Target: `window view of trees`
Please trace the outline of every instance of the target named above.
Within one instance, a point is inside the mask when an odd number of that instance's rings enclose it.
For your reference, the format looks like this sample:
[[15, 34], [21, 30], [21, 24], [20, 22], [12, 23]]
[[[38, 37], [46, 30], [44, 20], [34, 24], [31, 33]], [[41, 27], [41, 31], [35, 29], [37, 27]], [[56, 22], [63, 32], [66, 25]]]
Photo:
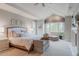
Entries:
[[47, 23], [46, 26], [46, 30], [47, 34], [49, 32], [64, 32], [64, 23], [62, 22], [57, 22], [55, 23]]

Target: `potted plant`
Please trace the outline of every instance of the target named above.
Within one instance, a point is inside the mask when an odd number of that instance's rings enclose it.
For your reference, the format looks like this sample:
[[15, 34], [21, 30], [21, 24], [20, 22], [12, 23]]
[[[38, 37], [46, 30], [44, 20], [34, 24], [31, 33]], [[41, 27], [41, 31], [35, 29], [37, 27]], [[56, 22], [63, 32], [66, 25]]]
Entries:
[[63, 33], [59, 33], [59, 39], [63, 39]]

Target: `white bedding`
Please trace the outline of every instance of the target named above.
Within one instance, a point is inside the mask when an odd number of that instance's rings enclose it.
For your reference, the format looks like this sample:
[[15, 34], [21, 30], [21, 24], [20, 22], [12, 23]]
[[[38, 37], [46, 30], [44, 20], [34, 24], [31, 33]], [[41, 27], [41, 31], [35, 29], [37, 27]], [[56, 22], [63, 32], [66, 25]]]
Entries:
[[[25, 46], [28, 51], [30, 48], [33, 42], [33, 40], [40, 40], [42, 36], [39, 36], [39, 35], [35, 35], [26, 31], [25, 30], [24, 28], [13, 28], [8, 31], [16, 33], [14, 34], [15, 36], [14, 37], [13, 36], [9, 37], [10, 43], [14, 44], [15, 45]], [[18, 37], [19, 34], [21, 35], [21, 37]], [[16, 35], [15, 34], [16, 34]]]
[[9, 42], [15, 45], [25, 46], [27, 50], [29, 50], [33, 42], [34, 41], [30, 39], [20, 38], [10, 38], [9, 40], [11, 41]]
[[15, 45], [25, 46], [28, 51], [29, 51], [29, 48], [30, 50], [32, 43], [33, 45], [33, 40], [40, 40], [42, 38], [38, 36], [29, 36], [27, 37], [13, 37], [9, 38], [10, 42], [11, 43]]

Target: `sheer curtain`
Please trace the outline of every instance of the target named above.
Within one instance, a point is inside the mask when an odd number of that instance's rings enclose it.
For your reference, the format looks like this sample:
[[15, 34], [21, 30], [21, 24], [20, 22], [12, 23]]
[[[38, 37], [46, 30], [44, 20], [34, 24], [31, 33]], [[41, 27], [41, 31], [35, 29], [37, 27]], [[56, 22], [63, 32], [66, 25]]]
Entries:
[[52, 33], [50, 32], [55, 33], [60, 33], [58, 34], [63, 33], [64, 33], [64, 22], [58, 22], [52, 23], [54, 22], [50, 23], [46, 23], [46, 33]]

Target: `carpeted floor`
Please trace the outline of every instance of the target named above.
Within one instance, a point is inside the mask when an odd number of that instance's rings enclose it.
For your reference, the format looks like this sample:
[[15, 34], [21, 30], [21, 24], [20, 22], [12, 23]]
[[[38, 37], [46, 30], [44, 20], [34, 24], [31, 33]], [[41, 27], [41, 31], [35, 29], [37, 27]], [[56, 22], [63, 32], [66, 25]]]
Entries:
[[43, 53], [43, 55], [50, 56], [75, 56], [76, 54], [76, 48], [72, 46], [73, 45], [69, 42], [67, 42], [63, 40], [58, 40], [60, 41], [57, 41], [53, 42], [55, 41], [50, 41], [50, 46], [47, 50], [47, 51]]

